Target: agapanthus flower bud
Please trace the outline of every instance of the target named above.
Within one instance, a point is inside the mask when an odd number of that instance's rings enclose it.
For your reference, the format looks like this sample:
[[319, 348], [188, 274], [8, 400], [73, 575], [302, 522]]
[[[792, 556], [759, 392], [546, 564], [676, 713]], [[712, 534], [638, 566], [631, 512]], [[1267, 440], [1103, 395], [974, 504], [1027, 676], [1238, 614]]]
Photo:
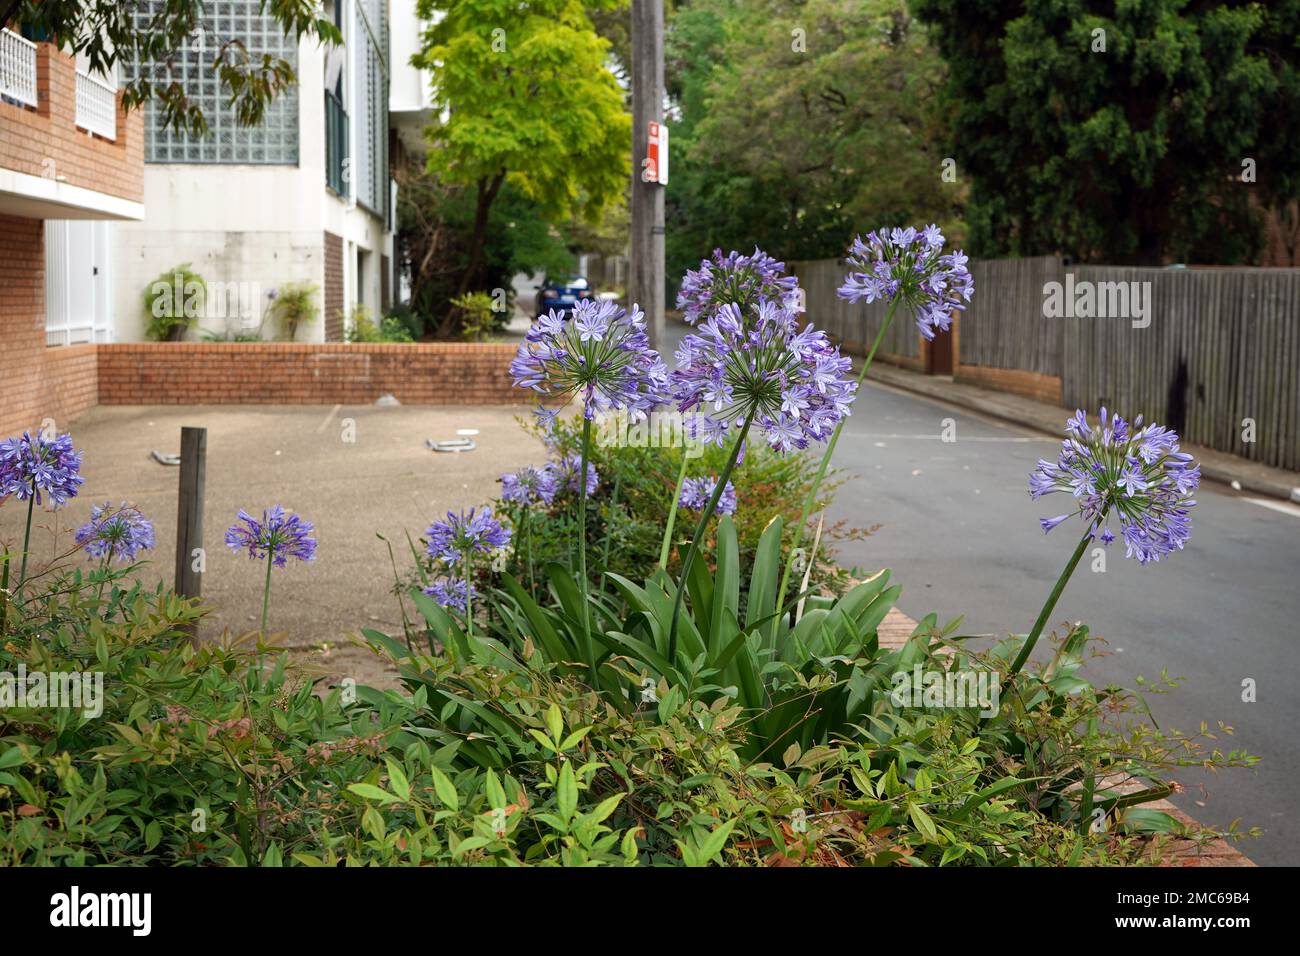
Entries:
[[767, 300], [792, 308], [799, 303], [797, 280], [784, 274], [784, 263], [774, 259], [756, 247], [752, 255], [746, 256], [733, 251], [724, 256], [720, 249], [715, 250], [711, 259], [702, 260], [699, 270], [687, 271], [680, 286], [677, 303], [685, 321], [693, 326], [701, 318], [712, 314], [725, 305], [736, 305], [744, 311], [757, 306], [760, 301]]
[[139, 510], [123, 501], [118, 510], [112, 510], [109, 503], [93, 506], [90, 520], [76, 531], [75, 539], [91, 557], [130, 561], [135, 559], [139, 551], [153, 548], [155, 544], [155, 533], [152, 525]]
[[[643, 314], [634, 306], [631, 313], [611, 301], [580, 300], [569, 315], [553, 310], [535, 320], [510, 367], [515, 385], [568, 401], [575, 396], [582, 398], [585, 416], [589, 421], [599, 414], [627, 408], [634, 421], [640, 421], [651, 409], [665, 402], [668, 373], [657, 352], [650, 347]], [[558, 411], [540, 408], [538, 414], [542, 425], [549, 428]]]
[[433, 523], [425, 532], [428, 539], [427, 552], [431, 557], [452, 563], [461, 561], [466, 555], [486, 554], [510, 542], [511, 531], [500, 524], [495, 518], [491, 509], [485, 507], [457, 513], [448, 512], [446, 521]]
[[240, 509], [236, 520], [243, 523], [231, 526], [225, 533], [225, 544], [233, 551], [246, 550], [252, 559], [270, 558], [275, 566], [284, 568], [290, 556], [306, 562], [314, 560], [318, 540], [312, 537], [313, 525], [295, 514], [287, 513], [279, 504], [265, 510], [260, 521]]
[[763, 299], [747, 311], [735, 304], [723, 304], [697, 324], [697, 333], [684, 336], [677, 353], [673, 381], [680, 411], [699, 410], [689, 423], [694, 438], [722, 446], [750, 415], [772, 448], [783, 453], [806, 447], [810, 442], [827, 440], [840, 420], [848, 415], [858, 386], [848, 377], [852, 362], [831, 345], [825, 334], [808, 325], [799, 331], [797, 313], [777, 301]]
[[429, 596], [441, 607], [465, 611], [470, 591], [465, 579], [445, 578], [433, 582], [422, 589], [423, 593]]
[[25, 431], [21, 436], [0, 441], [0, 498], [11, 496], [23, 501], [34, 498], [37, 505], [46, 504], [43, 495], [48, 497], [48, 503], [55, 508], [60, 507], [77, 494], [84, 480], [79, 474], [83, 454], [74, 449], [70, 434], [63, 434], [51, 439], [38, 432], [35, 436]]
[[913, 228], [885, 230], [854, 238], [847, 260], [855, 270], [847, 275], [837, 295], [851, 302], [892, 301], [896, 298], [912, 310], [920, 332], [928, 340], [934, 339], [936, 330], [949, 330], [954, 312], [963, 311], [974, 290], [973, 280], [967, 267], [968, 259], [961, 251], [943, 255], [944, 236], [933, 223], [919, 232]]
[[1092, 427], [1081, 409], [1067, 421], [1066, 434], [1057, 463], [1039, 460], [1029, 482], [1030, 496], [1036, 499], [1058, 491], [1075, 497], [1078, 507], [1071, 513], [1039, 522], [1046, 533], [1076, 513], [1091, 525], [1090, 533], [1108, 546], [1116, 537], [1106, 523], [1114, 515], [1120, 523], [1127, 556], [1146, 564], [1183, 548], [1190, 535], [1189, 509], [1197, 503], [1190, 497], [1200, 484], [1200, 469], [1191, 456], [1180, 451], [1177, 434], [1155, 423], [1144, 425], [1140, 415], [1132, 425], [1118, 415], [1111, 415], [1102, 407], [1097, 428]]
[[[687, 478], [683, 481], [679, 503], [681, 507], [694, 511], [701, 511], [706, 508], [716, 489], [717, 483], [716, 475], [707, 477]], [[728, 481], [725, 486], [715, 509], [715, 513], [721, 515], [730, 515], [735, 513], [737, 502], [736, 493], [732, 482]]]

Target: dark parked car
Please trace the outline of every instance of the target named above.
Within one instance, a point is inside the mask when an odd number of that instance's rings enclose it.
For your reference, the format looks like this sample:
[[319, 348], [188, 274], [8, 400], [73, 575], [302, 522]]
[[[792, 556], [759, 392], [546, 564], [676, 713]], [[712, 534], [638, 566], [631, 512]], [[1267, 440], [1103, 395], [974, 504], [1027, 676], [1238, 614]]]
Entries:
[[570, 310], [577, 301], [595, 297], [585, 276], [572, 276], [562, 281], [547, 279], [538, 289], [536, 300], [536, 314], [541, 315], [552, 309], [563, 311]]

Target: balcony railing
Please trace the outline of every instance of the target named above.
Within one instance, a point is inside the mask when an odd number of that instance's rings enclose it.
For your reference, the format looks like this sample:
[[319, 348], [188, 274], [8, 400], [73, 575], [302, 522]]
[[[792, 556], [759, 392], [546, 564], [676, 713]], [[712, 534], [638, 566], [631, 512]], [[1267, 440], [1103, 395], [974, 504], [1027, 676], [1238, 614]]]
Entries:
[[111, 141], [116, 139], [116, 89], [97, 78], [78, 71], [76, 75], [76, 126]]
[[326, 175], [328, 188], [341, 197], [347, 197], [349, 190], [344, 171], [348, 156], [348, 139], [349, 133], [348, 116], [339, 98], [329, 91], [324, 93], [325, 103], [326, 129]]
[[36, 45], [7, 29], [0, 29], [0, 96], [20, 104], [33, 107], [37, 105], [37, 84]]

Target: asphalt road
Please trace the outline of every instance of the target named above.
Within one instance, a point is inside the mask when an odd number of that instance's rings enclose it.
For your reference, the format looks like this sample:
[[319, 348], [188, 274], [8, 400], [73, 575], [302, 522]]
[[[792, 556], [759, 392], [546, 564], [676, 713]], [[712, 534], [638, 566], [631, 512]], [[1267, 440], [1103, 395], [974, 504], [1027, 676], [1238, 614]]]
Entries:
[[[1091, 571], [1087, 555], [1058, 603], [1052, 625], [1080, 619], [1108, 641], [1111, 653], [1088, 664], [1093, 681], [1133, 687], [1136, 676], [1158, 677], [1162, 669], [1186, 681], [1174, 692], [1148, 698], [1160, 725], [1189, 731], [1222, 720], [1235, 729], [1235, 738], [1220, 737], [1224, 749], [1242, 748], [1263, 758], [1257, 767], [1216, 774], [1184, 769], [1174, 777], [1188, 788], [1174, 802], [1201, 822], [1224, 826], [1235, 818], [1266, 833], [1240, 846], [1257, 864], [1300, 864], [1300, 829], [1296, 824], [1300, 706], [1296, 621], [1300, 616], [1300, 508], [1280, 502], [1263, 505], [1222, 485], [1205, 484], [1193, 513], [1193, 535], [1185, 550], [1146, 568], [1124, 558], [1122, 541], [1110, 546], [1104, 574]], [[1026, 480], [1038, 457], [1054, 458], [1059, 442], [878, 385], [869, 385], [859, 398], [837, 447], [833, 465], [855, 475], [840, 491], [829, 515], [861, 526], [882, 525], [873, 536], [841, 547], [841, 563], [869, 568], [890, 567], [903, 590], [898, 606], [915, 619], [935, 611], [942, 622], [964, 613], [963, 634], [1026, 633], [1078, 540], [1077, 518], [1045, 537], [1036, 519], [1070, 510], [1067, 503], [1029, 499]], [[1243, 680], [1254, 679], [1258, 702], [1242, 702]], [[946, 418], [954, 420], [956, 441], [941, 441]]]

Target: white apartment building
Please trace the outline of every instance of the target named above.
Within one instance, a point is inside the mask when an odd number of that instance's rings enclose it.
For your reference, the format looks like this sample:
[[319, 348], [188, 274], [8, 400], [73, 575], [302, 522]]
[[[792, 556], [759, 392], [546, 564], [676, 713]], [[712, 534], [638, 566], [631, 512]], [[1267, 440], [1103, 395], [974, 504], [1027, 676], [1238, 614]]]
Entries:
[[[339, 341], [356, 306], [363, 305], [376, 317], [393, 304], [398, 286], [394, 257], [395, 187], [389, 174], [390, 132], [405, 139], [427, 122], [427, 78], [408, 63], [421, 33], [413, 0], [325, 0], [324, 9], [344, 35], [344, 46], [325, 48], [314, 39], [292, 40], [255, 0], [227, 0], [205, 5], [205, 25], [188, 50], [174, 60], [173, 69], [204, 113], [210, 130], [201, 138], [163, 129], [160, 111], [146, 105], [144, 148], [144, 219], [116, 227], [114, 265], [114, 338], [125, 342], [145, 337], [144, 291], [160, 276], [186, 263], [209, 287], [206, 313], [187, 337], [261, 334], [272, 339], [276, 331], [266, 315], [273, 293], [288, 282], [315, 284], [322, 318], [298, 331], [298, 341]], [[299, 82], [276, 98], [258, 127], [239, 127], [212, 71], [213, 42], [238, 37], [253, 58], [267, 52], [290, 60]], [[390, 116], [390, 89], [398, 108]]]

